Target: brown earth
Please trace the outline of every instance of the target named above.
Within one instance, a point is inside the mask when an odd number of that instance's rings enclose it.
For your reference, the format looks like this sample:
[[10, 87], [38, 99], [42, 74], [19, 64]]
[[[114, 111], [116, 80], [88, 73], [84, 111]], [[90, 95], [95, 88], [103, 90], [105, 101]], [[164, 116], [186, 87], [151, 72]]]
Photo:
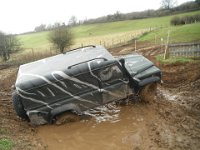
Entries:
[[[19, 119], [16, 115], [13, 109], [11, 99], [11, 87], [15, 81], [17, 69], [16, 67], [11, 67], [0, 70], [0, 139], [3, 138], [11, 139], [14, 144], [13, 149], [19, 150], [24, 149], [46, 149], [51, 150], [58, 149], [62, 150], [69, 149], [77, 150], [81, 149], [96, 149], [94, 150], [104, 149], [113, 150], [111, 149], [119, 150], [123, 149], [128, 150], [158, 150], [172, 150], [176, 149], [185, 150], [196, 150], [200, 149], [200, 68], [200, 64], [196, 63], [190, 63], [186, 64], [166, 65], [158, 65], [161, 69], [163, 73], [163, 84], [158, 86], [156, 99], [149, 103], [145, 103], [131, 100], [125, 105], [109, 104], [86, 112], [87, 116], [91, 116], [76, 122], [73, 122], [60, 125], [47, 125], [36, 127], [33, 126], [27, 122]], [[134, 45], [129, 45], [114, 49], [111, 49], [115, 56], [132, 52], [134, 49]], [[153, 56], [161, 52], [159, 47], [153, 47], [150, 49], [145, 49], [138, 51], [154, 61]]]

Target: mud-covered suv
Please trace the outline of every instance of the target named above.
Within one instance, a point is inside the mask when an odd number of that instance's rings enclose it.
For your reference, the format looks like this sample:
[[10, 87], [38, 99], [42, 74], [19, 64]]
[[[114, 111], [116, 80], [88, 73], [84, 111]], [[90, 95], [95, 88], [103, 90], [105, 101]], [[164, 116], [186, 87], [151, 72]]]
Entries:
[[19, 68], [17, 79], [15, 85], [15, 90], [12, 98], [15, 111], [19, 117], [30, 120], [34, 124], [42, 124], [54, 122], [56, 116], [68, 111], [76, 112], [79, 116], [80, 115], [87, 110], [110, 102], [125, 99], [131, 95], [139, 95], [147, 86], [151, 89], [151, 85], [161, 81], [161, 72], [151, 61], [140, 55], [129, 55], [117, 57], [113, 57], [103, 46], [89, 46], [85, 47], [79, 48], [69, 51], [69, 52], [22, 65]]

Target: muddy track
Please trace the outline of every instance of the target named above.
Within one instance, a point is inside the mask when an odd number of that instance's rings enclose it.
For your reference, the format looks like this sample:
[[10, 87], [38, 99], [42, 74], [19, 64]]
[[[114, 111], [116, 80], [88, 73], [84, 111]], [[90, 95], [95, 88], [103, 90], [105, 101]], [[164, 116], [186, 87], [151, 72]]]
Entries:
[[163, 69], [162, 70], [162, 77], [163, 83], [165, 86], [172, 87], [178, 87], [190, 82], [195, 81], [200, 78], [200, 71], [199, 73], [200, 68], [200, 64], [191, 64], [183, 65], [179, 64], [181, 65], [171, 66], [160, 66], [159, 68]]

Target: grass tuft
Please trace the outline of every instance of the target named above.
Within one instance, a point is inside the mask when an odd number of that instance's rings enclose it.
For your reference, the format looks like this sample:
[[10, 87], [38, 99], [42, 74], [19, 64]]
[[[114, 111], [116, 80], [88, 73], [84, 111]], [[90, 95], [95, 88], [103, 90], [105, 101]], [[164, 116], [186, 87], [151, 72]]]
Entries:
[[167, 59], [164, 60], [164, 56], [162, 55], [158, 55], [157, 57], [156, 55], [156, 60], [160, 62], [162, 64], [170, 64], [185, 63], [194, 62], [195, 60], [193, 58], [189, 57], [171, 57]]
[[7, 139], [0, 139], [0, 150], [11, 150], [13, 146], [13, 142], [11, 140]]

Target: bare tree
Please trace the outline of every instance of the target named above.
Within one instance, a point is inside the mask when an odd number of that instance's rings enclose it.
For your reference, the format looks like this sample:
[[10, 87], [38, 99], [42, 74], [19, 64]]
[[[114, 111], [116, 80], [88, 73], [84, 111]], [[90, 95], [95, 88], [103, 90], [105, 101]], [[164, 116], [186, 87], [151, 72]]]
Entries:
[[44, 24], [42, 24], [40, 25], [36, 27], [35, 27], [34, 31], [35, 29], [35, 32], [39, 32], [47, 30], [46, 29], [46, 25]]
[[77, 18], [74, 16], [72, 16], [69, 20], [68, 25], [71, 26], [75, 26], [77, 23]]
[[13, 35], [9, 34], [11, 35], [6, 35], [5, 33], [1, 32], [0, 33], [0, 56], [4, 59], [2, 60], [6, 61], [10, 59], [10, 54], [14, 51], [19, 50], [21, 45], [17, 38]]
[[55, 45], [60, 51], [62, 53], [63, 53], [65, 48], [69, 48], [73, 43], [73, 35], [70, 29], [69, 28], [60, 26], [61, 27], [58, 27], [51, 31], [49, 35], [49, 41]]
[[177, 1], [175, 0], [161, 0], [161, 7], [165, 9], [170, 9], [174, 7], [176, 5]]
[[115, 21], [121, 20], [122, 18], [122, 13], [121, 15], [120, 11], [115, 11], [117, 12], [113, 15], [115, 19]]

